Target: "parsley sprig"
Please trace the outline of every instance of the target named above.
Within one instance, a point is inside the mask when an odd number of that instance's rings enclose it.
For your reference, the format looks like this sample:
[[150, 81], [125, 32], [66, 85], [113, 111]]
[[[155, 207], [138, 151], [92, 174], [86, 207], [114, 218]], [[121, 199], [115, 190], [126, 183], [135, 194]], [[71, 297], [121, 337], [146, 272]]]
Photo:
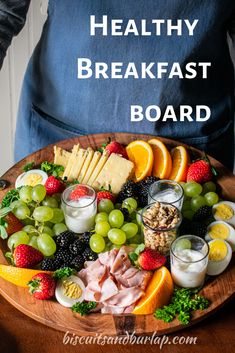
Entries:
[[78, 302], [71, 307], [71, 310], [74, 312], [78, 313], [82, 316], [89, 314], [91, 310], [95, 309], [97, 305], [97, 303], [93, 301], [89, 301], [89, 302], [84, 301], [82, 302]]
[[52, 163], [46, 162], [48, 161], [44, 161], [41, 165], [41, 170], [45, 171], [48, 175], [53, 175], [55, 177], [60, 177], [63, 172], [64, 172], [64, 168], [63, 166]]
[[11, 189], [13, 190], [9, 190], [4, 197], [1, 203], [1, 208], [9, 207], [10, 206], [12, 202], [19, 200], [20, 196], [19, 198], [19, 190], [21, 189]]
[[57, 270], [53, 273], [53, 277], [55, 280], [59, 280], [63, 278], [68, 277], [76, 273], [77, 272], [73, 269], [69, 267], [65, 267]]
[[34, 168], [35, 162], [29, 162], [31, 163], [27, 163], [27, 164], [23, 166], [23, 171], [26, 172], [32, 170]]
[[176, 317], [178, 316], [178, 320], [183, 324], [186, 325], [190, 322], [191, 318], [191, 312], [197, 310], [203, 310], [207, 308], [210, 304], [208, 299], [198, 294], [198, 290], [185, 288], [179, 289], [175, 288], [172, 299], [170, 304], [160, 309], [157, 309], [154, 315], [157, 319], [160, 319], [168, 323], [172, 321]]

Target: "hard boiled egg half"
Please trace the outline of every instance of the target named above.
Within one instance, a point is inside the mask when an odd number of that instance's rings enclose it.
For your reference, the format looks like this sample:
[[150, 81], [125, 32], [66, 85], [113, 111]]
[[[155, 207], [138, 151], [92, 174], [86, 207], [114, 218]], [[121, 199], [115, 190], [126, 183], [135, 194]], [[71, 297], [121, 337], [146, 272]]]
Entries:
[[15, 187], [18, 188], [24, 186], [31, 186], [33, 187], [39, 184], [40, 184], [44, 185], [48, 177], [47, 173], [39, 169], [34, 169], [21, 174], [21, 175], [18, 176], [15, 183]]
[[232, 251], [231, 247], [225, 240], [219, 239], [214, 239], [216, 240], [212, 240], [208, 243], [209, 247], [209, 257], [208, 261], [207, 274], [213, 276], [221, 274], [227, 267], [229, 264], [231, 260], [232, 256]]
[[226, 222], [233, 226], [235, 226], [235, 203], [230, 201], [221, 201], [213, 206], [213, 214], [215, 219], [217, 220], [221, 220]]
[[58, 281], [55, 293], [55, 296], [58, 302], [62, 305], [66, 307], [72, 307], [74, 304], [78, 302], [82, 302], [84, 299], [85, 286], [81, 279], [75, 275], [71, 275], [71, 276], [62, 279]]
[[235, 230], [232, 226], [227, 223], [223, 221], [215, 221], [210, 224], [207, 229], [207, 233], [205, 237], [205, 240], [208, 241], [216, 239], [220, 239], [225, 240], [229, 243], [233, 251], [235, 250]]

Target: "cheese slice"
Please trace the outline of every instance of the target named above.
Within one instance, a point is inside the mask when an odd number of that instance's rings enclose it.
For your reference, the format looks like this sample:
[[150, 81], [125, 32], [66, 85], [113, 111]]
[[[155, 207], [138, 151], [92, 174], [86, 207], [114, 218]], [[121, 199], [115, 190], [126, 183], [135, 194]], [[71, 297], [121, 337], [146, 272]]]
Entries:
[[84, 177], [82, 181], [83, 184], [87, 184], [87, 183], [91, 176], [96, 166], [99, 161], [101, 156], [101, 152], [97, 151], [94, 154], [90, 164]]
[[95, 181], [100, 172], [108, 159], [109, 155], [109, 152], [105, 151], [102, 154], [102, 155], [94, 170], [87, 183], [88, 185], [92, 186], [92, 185]]
[[73, 165], [68, 176], [68, 179], [69, 181], [76, 180], [82, 168], [86, 158], [86, 150], [81, 148], [80, 148], [77, 154]]
[[69, 159], [71, 155], [71, 152], [69, 152], [57, 146], [54, 146], [54, 164], [61, 165], [65, 168], [67, 166]]
[[68, 178], [75, 162], [76, 162], [76, 157], [78, 153], [80, 145], [78, 144], [73, 146], [72, 152], [68, 161], [68, 163], [65, 169], [63, 176], [63, 178]]
[[103, 168], [92, 185], [94, 189], [98, 190], [103, 187], [105, 189], [109, 190], [109, 187], [114, 194], [118, 194], [120, 192], [123, 185], [127, 180], [132, 178], [134, 170], [134, 163], [124, 158], [117, 154], [112, 153], [108, 159]]
[[94, 152], [92, 148], [88, 147], [86, 151], [86, 155], [84, 163], [77, 178], [80, 183], [83, 183], [83, 180], [85, 176], [91, 162], [94, 154]]

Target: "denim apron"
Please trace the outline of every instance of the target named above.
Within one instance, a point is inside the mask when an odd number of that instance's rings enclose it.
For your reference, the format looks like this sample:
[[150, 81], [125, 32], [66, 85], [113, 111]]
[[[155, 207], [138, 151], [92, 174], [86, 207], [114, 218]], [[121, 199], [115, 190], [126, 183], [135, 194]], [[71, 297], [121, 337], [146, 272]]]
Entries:
[[[15, 148], [16, 161], [50, 143], [80, 135], [107, 132], [122, 132], [145, 133], [176, 139], [205, 150], [231, 167], [234, 156], [234, 134], [233, 130], [234, 110], [234, 74], [226, 38], [228, 25], [235, 10], [235, 0], [199, 0], [195, 1], [173, 0], [49, 0], [48, 18], [44, 26], [41, 38], [30, 60], [24, 79], [18, 113]], [[137, 67], [142, 62], [168, 62], [170, 67], [173, 62], [179, 62], [182, 67], [188, 62], [212, 62], [207, 79], [196, 78], [191, 80], [174, 78], [170, 79], [97, 79], [93, 78], [80, 80], [77, 77], [77, 58], [88, 58], [93, 62], [125, 62], [135, 62]], [[96, 21], [102, 21], [102, 15], [106, 15], [111, 19], [124, 19], [123, 28], [129, 19], [135, 19], [137, 24], [142, 19], [146, 19], [148, 24], [153, 19], [182, 19], [200, 19], [192, 37], [187, 35], [178, 36], [173, 32], [173, 36], [167, 36], [164, 29], [161, 36], [102, 36], [99, 30], [96, 36], [90, 36], [90, 15], [96, 15]], [[208, 105], [211, 110], [211, 118], [205, 122], [160, 122], [151, 122], [145, 119], [140, 122], [130, 122], [130, 106], [135, 104], [143, 106], [158, 105], [164, 113], [167, 105], [173, 105], [177, 115], [181, 104], [194, 107], [199, 104]]]

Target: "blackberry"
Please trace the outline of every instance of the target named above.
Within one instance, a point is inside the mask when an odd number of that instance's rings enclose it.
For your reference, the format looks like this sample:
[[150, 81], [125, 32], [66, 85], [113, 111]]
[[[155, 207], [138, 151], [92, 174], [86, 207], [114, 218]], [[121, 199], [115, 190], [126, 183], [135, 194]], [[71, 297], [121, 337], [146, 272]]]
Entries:
[[86, 248], [83, 253], [84, 262], [85, 261], [95, 261], [98, 257], [98, 255], [89, 248]]
[[65, 263], [71, 263], [74, 257], [74, 255], [70, 253], [71, 252], [67, 249], [64, 249], [62, 248], [58, 250], [55, 255], [55, 258], [60, 264]]
[[135, 182], [130, 180], [129, 180], [122, 186], [121, 190], [118, 195], [116, 201], [118, 203], [122, 203], [126, 198], [131, 197], [136, 198], [137, 194], [137, 186]]
[[150, 176], [145, 179], [137, 183], [137, 194], [139, 202], [140, 203], [138, 203], [140, 207], [145, 207], [148, 203], [148, 199], [149, 189], [152, 184], [158, 180], [159, 180], [159, 178], [152, 176]]
[[65, 262], [61, 264], [59, 268], [63, 268], [67, 267], [71, 268], [72, 267], [70, 262]]
[[124, 217], [124, 219], [126, 222], [129, 218], [129, 212], [127, 208], [122, 208], [122, 206], [119, 210], [121, 211]]
[[70, 231], [66, 231], [61, 233], [56, 237], [56, 242], [59, 247], [64, 248], [68, 248], [70, 244], [74, 241], [76, 237], [75, 233], [74, 233]]
[[84, 244], [89, 246], [89, 244], [90, 238], [93, 233], [94, 232], [84, 232], [81, 237], [81, 240]]
[[196, 221], [202, 221], [207, 220], [207, 219], [212, 217], [212, 207], [208, 206], [203, 206], [199, 208], [195, 213], [193, 217], [193, 220]]
[[81, 255], [77, 255], [73, 260], [71, 263], [71, 267], [76, 269], [78, 271], [82, 269], [84, 264], [84, 257]]
[[200, 237], [204, 238], [207, 232], [207, 227], [206, 225], [202, 223], [196, 222], [192, 221], [194, 222], [191, 222], [191, 234], [193, 234]]
[[45, 271], [54, 271], [58, 268], [56, 268], [56, 264], [57, 264], [55, 260], [51, 258], [44, 258], [41, 263], [40, 266], [41, 269]]
[[76, 239], [73, 243], [69, 245], [69, 249], [72, 254], [77, 255], [82, 253], [85, 247], [85, 245], [83, 241], [79, 239]]

